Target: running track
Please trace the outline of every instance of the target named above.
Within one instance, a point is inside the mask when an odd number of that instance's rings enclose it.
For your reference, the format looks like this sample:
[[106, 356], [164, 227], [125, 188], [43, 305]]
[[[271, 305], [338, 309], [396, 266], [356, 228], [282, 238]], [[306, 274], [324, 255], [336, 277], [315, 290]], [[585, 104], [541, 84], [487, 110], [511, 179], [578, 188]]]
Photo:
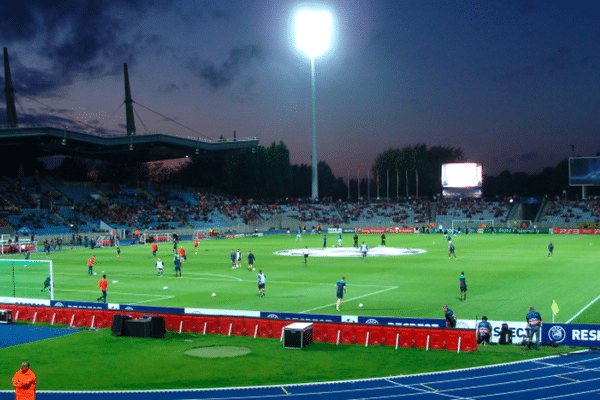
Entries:
[[[131, 392], [38, 392], [37, 400], [102, 400], [115, 399], [140, 400], [245, 399], [450, 399], [565, 399], [600, 399], [600, 353], [596, 351], [586, 351], [560, 356], [554, 356], [536, 360], [446, 372], [355, 381], [277, 386], [220, 389]], [[0, 400], [14, 400], [14, 392], [0, 391]]]

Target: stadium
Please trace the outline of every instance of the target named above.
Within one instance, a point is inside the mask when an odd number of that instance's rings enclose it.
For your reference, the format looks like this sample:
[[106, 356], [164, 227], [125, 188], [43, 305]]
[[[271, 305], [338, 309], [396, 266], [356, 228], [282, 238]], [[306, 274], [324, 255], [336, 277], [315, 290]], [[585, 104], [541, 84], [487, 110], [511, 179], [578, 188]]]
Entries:
[[[69, 129], [52, 125], [26, 126], [18, 121], [5, 48], [6, 127], [0, 130], [4, 153], [0, 185], [0, 322], [3, 382], [8, 382], [18, 364], [27, 359], [38, 376], [38, 399], [101, 398], [264, 398], [268, 397], [385, 398], [448, 396], [464, 398], [487, 385], [484, 397], [507, 396], [534, 387], [538, 396], [592, 396], [597, 390], [600, 337], [596, 266], [600, 261], [600, 204], [594, 196], [600, 183], [597, 157], [575, 157], [559, 162], [551, 178], [531, 176], [522, 191], [505, 191], [498, 177], [485, 177], [482, 163], [465, 162], [460, 149], [416, 145], [382, 154], [364, 179], [335, 178], [326, 164], [319, 164], [319, 197], [310, 192], [311, 172], [306, 166], [291, 165], [285, 143], [262, 147], [257, 137], [211, 140], [188, 139], [165, 134], [138, 134], [125, 64], [126, 134], [110, 135], [84, 131], [75, 120]], [[543, 319], [539, 351], [535, 351], [526, 317], [533, 305]], [[478, 326], [484, 316], [491, 323], [490, 344], [478, 343]], [[456, 327], [448, 327], [443, 305], [454, 311]], [[387, 155], [405, 152], [419, 161], [412, 163]], [[155, 163], [185, 159], [178, 168], [165, 168]], [[3, 384], [0, 399], [13, 398], [11, 387]], [[59, 166], [49, 169], [41, 159], [58, 159]], [[264, 273], [266, 284], [257, 291], [257, 275]], [[469, 289], [459, 286], [463, 272]], [[344, 296], [335, 293], [344, 281]], [[525, 372], [526, 382], [513, 376]], [[517, 175], [507, 186], [516, 188]], [[98, 287], [104, 275], [107, 287]]]

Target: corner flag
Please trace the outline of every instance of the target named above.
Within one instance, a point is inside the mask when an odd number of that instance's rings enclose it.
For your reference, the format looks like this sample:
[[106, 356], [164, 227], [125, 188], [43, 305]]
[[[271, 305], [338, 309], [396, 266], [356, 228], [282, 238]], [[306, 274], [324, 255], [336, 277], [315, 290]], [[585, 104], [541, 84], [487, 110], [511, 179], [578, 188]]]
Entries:
[[555, 300], [554, 299], [551, 308], [552, 311], [554, 315], [557, 315], [559, 312], [559, 308]]

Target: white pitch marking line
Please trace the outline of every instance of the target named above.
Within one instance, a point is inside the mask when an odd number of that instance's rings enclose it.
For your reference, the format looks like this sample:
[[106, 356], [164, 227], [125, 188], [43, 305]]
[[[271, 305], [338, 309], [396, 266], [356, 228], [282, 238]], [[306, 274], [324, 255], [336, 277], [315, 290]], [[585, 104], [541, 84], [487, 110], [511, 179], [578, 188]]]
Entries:
[[[397, 286], [393, 286], [386, 289], [371, 293], [347, 299], [346, 301], [350, 301], [359, 299], [381, 293], [398, 288]], [[327, 305], [303, 311], [298, 312], [301, 313], [306, 313], [317, 310], [330, 307], [336, 305], [336, 303], [332, 303]]]
[[[133, 293], [127, 293], [121, 292], [109, 291], [111, 295], [112, 294], [126, 295], [133, 296], [154, 297], [164, 297], [164, 295], [147, 294]], [[97, 293], [98, 291], [85, 290], [67, 289], [60, 289], [59, 293], [60, 292], [69, 292], [88, 293]]]
[[140, 301], [139, 302], [129, 303], [129, 304], [133, 305], [140, 304], [152, 301], [159, 301], [163, 300], [170, 299], [174, 298], [176, 296], [162, 296], [157, 299], [152, 299]]
[[599, 299], [600, 299], [600, 296], [597, 297], [589, 303], [574, 316], [564, 323], [568, 324], [576, 318]]

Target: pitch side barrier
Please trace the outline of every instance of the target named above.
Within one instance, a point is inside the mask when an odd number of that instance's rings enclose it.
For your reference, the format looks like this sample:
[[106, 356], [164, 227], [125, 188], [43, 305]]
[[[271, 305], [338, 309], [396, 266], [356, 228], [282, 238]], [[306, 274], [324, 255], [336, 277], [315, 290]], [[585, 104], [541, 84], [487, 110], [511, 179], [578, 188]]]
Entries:
[[13, 320], [35, 323], [66, 324], [70, 326], [84, 326], [92, 328], [103, 328], [112, 327], [113, 315], [118, 314], [126, 314], [135, 319], [145, 316], [161, 316], [165, 318], [165, 323], [167, 331], [207, 334], [233, 335], [279, 339], [283, 337], [284, 328], [295, 321], [311, 321], [313, 325], [313, 341], [341, 344], [382, 345], [431, 349], [444, 349], [452, 351], [474, 351], [477, 347], [475, 334], [472, 329], [449, 329], [439, 328], [443, 320], [378, 318], [351, 316], [281, 313], [238, 310], [228, 310], [193, 308], [171, 308], [82, 302], [18, 299], [0, 298], [0, 308], [12, 310]]
[[[600, 347], [600, 325], [584, 324], [571, 324], [551, 323], [543, 322], [541, 330], [541, 343], [548, 344], [555, 344], [563, 346], [594, 347]], [[501, 328], [503, 323], [507, 324], [512, 333], [512, 344], [520, 344], [528, 337], [529, 329], [526, 322], [504, 321], [494, 321], [488, 320], [492, 326], [492, 331], [491, 342], [495, 343], [499, 342]], [[468, 329], [474, 329], [479, 321], [473, 320], [463, 320], [459, 319], [456, 325]]]
[[509, 233], [514, 234], [514, 233], [521, 234], [560, 234], [583, 235], [600, 235], [600, 229], [588, 228], [521, 228], [516, 229], [510, 228], [497, 228], [492, 232], [491, 228], [486, 228], [482, 231], [485, 233]]
[[516, 234], [514, 233], [521, 234], [547, 234], [552, 233], [550, 228], [517, 228], [516, 230], [513, 228], [494, 228], [494, 231], [490, 228], [484, 228], [482, 233], [503, 233]]
[[[428, 336], [433, 340], [445, 341], [447, 348], [449, 341], [442, 338], [450, 337], [455, 341], [459, 336], [464, 346], [463, 351], [469, 347], [471, 340], [475, 340], [475, 326], [479, 321], [458, 319], [457, 329], [444, 329], [445, 319], [376, 317], [348, 315], [329, 315], [198, 308], [157, 307], [142, 305], [126, 305], [109, 303], [81, 302], [0, 297], [0, 308], [13, 310], [13, 320], [35, 322], [43, 322], [103, 328], [112, 326], [112, 314], [129, 314], [135, 317], [151, 314], [164, 316], [167, 321], [167, 330], [171, 331], [245, 335], [278, 338], [283, 327], [293, 322], [312, 322], [315, 326], [315, 340], [337, 343], [380, 344], [396, 345], [390, 342], [394, 332], [398, 334], [399, 346], [410, 347], [422, 347], [422, 339]], [[587, 347], [600, 347], [600, 325], [582, 324], [566, 324], [544, 323], [542, 329], [542, 342], [548, 344], [555, 343], [559, 345]], [[512, 333], [512, 343], [520, 344], [528, 334], [526, 322], [506, 322]], [[493, 326], [491, 342], [498, 342], [501, 327], [504, 321], [489, 321]], [[365, 340], [367, 331], [372, 341]], [[438, 348], [431, 341], [430, 348]], [[453, 332], [460, 332], [458, 337]], [[271, 332], [266, 334], [263, 330]], [[256, 332], [250, 332], [251, 328]]]

